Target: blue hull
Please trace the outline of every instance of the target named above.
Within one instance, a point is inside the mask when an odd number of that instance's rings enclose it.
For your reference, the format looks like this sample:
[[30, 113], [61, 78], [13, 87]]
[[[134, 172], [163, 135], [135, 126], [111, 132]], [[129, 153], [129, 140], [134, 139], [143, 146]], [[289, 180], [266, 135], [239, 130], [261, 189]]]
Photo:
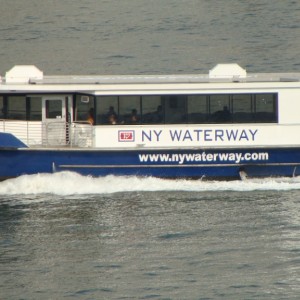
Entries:
[[[169, 150], [148, 150], [144, 149], [124, 150], [87, 150], [65, 149], [61, 150], [53, 149], [31, 149], [27, 148], [17, 149], [0, 148], [0, 179], [6, 179], [26, 174], [49, 173], [64, 171], [73, 171], [81, 174], [94, 176], [117, 175], [151, 176], [165, 178], [192, 178], [215, 179], [239, 179], [242, 172], [249, 177], [296, 176], [300, 175], [300, 148], [271, 148], [257, 149], [215, 149], [205, 150], [201, 149]], [[265, 155], [260, 158], [259, 153]]]

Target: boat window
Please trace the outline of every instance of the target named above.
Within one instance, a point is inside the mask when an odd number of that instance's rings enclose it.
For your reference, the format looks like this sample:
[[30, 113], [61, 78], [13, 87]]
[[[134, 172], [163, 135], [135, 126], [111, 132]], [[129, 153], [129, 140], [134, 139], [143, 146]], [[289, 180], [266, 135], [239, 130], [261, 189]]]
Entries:
[[161, 96], [155, 96], [149, 95], [151, 96], [142, 96], [142, 123], [145, 124], [155, 124], [163, 123], [164, 121], [164, 115], [162, 101]]
[[140, 123], [141, 118], [140, 115], [140, 96], [120, 96], [119, 99], [119, 118], [118, 122], [121, 124], [136, 124]]
[[190, 123], [206, 123], [207, 121], [208, 116], [207, 105], [207, 96], [205, 95], [191, 95], [187, 97], [187, 114], [188, 112], [187, 118], [187, 122]]
[[93, 117], [94, 120], [94, 118], [95, 117], [91, 116], [91, 111], [93, 114], [94, 106], [94, 98], [93, 96], [83, 95], [76, 95], [75, 102], [75, 108], [76, 106], [75, 113], [75, 121], [80, 122], [90, 122], [90, 118]]
[[276, 107], [275, 103], [276, 103], [274, 94], [256, 94], [255, 97], [255, 121], [258, 122], [276, 122]]
[[0, 96], [0, 117], [1, 119], [5, 118], [5, 114], [4, 103], [4, 97], [2, 96]]
[[[264, 123], [277, 122], [277, 94], [273, 93], [255, 94], [214, 94], [192, 95], [158, 95], [124, 96], [97, 96], [97, 124], [133, 124], [130, 117], [133, 112], [135, 118], [135, 123], [150, 124], [182, 124], [235, 123], [249, 123], [260, 122]], [[117, 122], [109, 122], [109, 115], [115, 116]]]
[[28, 120], [36, 120], [41, 121], [42, 119], [42, 97], [38, 96], [32, 96], [34, 97], [30, 97], [26, 98], [28, 99]]
[[96, 98], [96, 123], [99, 124], [117, 124], [118, 120], [118, 96], [99, 96], [97, 97]]
[[169, 96], [164, 96], [165, 112], [165, 123], [169, 124], [184, 123], [186, 122], [186, 112], [185, 114], [186, 108], [186, 96], [184, 95], [173, 95]]
[[62, 101], [60, 100], [46, 100], [46, 118], [48, 119], [52, 119], [61, 118], [62, 116]]
[[24, 96], [8, 96], [7, 99], [7, 119], [22, 120], [26, 120], [26, 97]]
[[210, 122], [217, 123], [231, 122], [231, 115], [229, 103], [229, 95], [223, 95], [219, 94], [221, 95], [210, 95], [209, 99], [210, 107], [209, 105], [210, 111]]
[[253, 113], [252, 100], [252, 96], [249, 94], [239, 94], [235, 95], [232, 95], [232, 122], [235, 123], [242, 123], [253, 122]]

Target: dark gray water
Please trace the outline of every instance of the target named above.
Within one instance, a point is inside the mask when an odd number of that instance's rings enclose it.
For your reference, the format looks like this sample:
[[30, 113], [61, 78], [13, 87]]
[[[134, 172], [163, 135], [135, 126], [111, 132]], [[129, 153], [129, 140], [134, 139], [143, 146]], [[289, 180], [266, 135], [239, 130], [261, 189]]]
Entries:
[[[132, 177], [110, 177], [94, 179], [63, 172], [63, 174], [28, 176], [0, 183], [0, 299], [225, 299], [300, 299], [300, 178], [257, 181], [231, 182], [172, 181], [155, 179], [140, 179]], [[275, 72], [300, 71], [300, 1], [196, 0], [63, 0], [2, 0], [0, 8], [0, 70], [1, 76], [15, 64], [34, 64], [48, 74], [87, 74], [206, 73], [217, 63], [236, 62], [251, 72]]]
[[70, 0], [11, 0], [7, 1], [1, 0], [0, 37], [0, 70], [2, 74], [16, 64], [34, 64], [47, 74], [128, 74], [157, 73], [206, 73], [218, 63], [231, 62], [238, 63], [250, 72], [299, 71], [300, 39], [300, 2], [296, 0], [225, 0]]
[[209, 182], [178, 180], [166, 180], [150, 178], [120, 177], [90, 178], [70, 173], [58, 173], [51, 175], [25, 176], [0, 183], [0, 288], [2, 299], [215, 299], [298, 299], [299, 294], [300, 256], [300, 241], [299, 237], [300, 223], [299, 211], [300, 178], [257, 181]]

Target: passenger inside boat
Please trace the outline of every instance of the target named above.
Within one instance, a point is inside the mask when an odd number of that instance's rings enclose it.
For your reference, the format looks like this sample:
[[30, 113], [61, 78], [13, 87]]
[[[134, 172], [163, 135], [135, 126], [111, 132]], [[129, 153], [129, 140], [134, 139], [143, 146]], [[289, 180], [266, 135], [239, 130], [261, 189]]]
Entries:
[[157, 110], [154, 115], [154, 122], [157, 123], [161, 123], [163, 120], [163, 110], [162, 105], [159, 105], [157, 108]]
[[225, 123], [230, 121], [231, 120], [231, 116], [230, 112], [228, 108], [228, 106], [224, 106], [222, 110], [216, 112], [213, 117], [215, 122], [220, 122]]
[[108, 123], [112, 125], [113, 125], [117, 124], [117, 115], [115, 111], [114, 112], [114, 107], [112, 106], [109, 107], [108, 116]]
[[109, 121], [108, 119], [109, 123], [109, 124], [114, 125], [118, 124], [117, 123], [117, 120], [115, 114], [114, 116], [113, 114], [109, 116]]
[[130, 123], [133, 124], [137, 124], [139, 122], [139, 118], [137, 112], [137, 110], [136, 109], [132, 109], [132, 111], [130, 117]]
[[94, 123], [94, 109], [92, 108], [90, 108], [87, 121], [88, 121], [89, 124], [94, 125], [95, 121]]
[[[94, 106], [94, 125], [106, 125], [110, 124], [127, 125], [142, 124], [140, 125], [155, 124], [209, 124], [214, 123], [219, 124], [226, 123], [275, 123], [278, 121], [277, 102], [278, 95], [276, 93], [220, 94], [212, 94], [172, 95], [108, 96], [99, 96], [95, 97], [89, 96], [89, 101], [82, 101], [82, 94], [76, 95], [75, 103], [74, 116], [74, 121], [87, 121], [89, 109]], [[3, 108], [3, 118], [14, 119], [21, 113], [23, 119], [36, 120], [41, 120], [41, 113], [37, 114], [40, 110], [41, 97], [25, 96], [9, 96], [0, 96], [0, 109]], [[25, 110], [30, 107], [30, 111]]]

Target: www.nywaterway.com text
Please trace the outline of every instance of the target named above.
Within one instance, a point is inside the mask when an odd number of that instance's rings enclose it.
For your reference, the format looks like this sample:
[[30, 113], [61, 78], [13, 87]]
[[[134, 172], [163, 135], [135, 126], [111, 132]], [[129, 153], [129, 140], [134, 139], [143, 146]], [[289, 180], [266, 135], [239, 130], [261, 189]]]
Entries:
[[168, 162], [182, 164], [189, 162], [232, 162], [237, 164], [244, 161], [265, 161], [269, 160], [269, 154], [266, 152], [241, 153], [234, 153], [236, 152], [228, 153], [209, 153], [204, 152], [200, 153], [180, 153], [166, 154], [168, 153], [160, 154], [138, 154], [140, 162]]

